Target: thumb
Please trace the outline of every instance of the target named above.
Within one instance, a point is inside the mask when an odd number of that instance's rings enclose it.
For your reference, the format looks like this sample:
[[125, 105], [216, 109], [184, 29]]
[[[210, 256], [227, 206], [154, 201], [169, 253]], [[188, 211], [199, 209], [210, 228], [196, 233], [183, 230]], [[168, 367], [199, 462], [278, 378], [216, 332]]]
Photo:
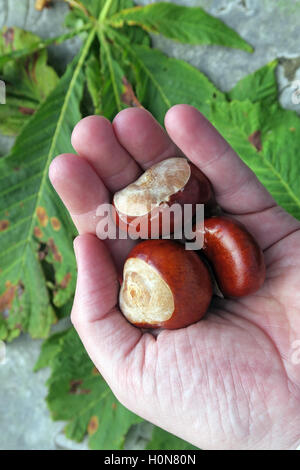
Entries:
[[121, 366], [126, 357], [138, 343], [142, 335], [140, 330], [129, 324], [118, 309], [118, 294], [119, 286], [117, 272], [110, 255], [104, 243], [95, 236], [90, 234], [85, 234], [75, 238], [74, 247], [78, 270], [77, 284], [71, 318], [72, 322], [93, 362], [113, 389], [113, 375], [115, 370]]

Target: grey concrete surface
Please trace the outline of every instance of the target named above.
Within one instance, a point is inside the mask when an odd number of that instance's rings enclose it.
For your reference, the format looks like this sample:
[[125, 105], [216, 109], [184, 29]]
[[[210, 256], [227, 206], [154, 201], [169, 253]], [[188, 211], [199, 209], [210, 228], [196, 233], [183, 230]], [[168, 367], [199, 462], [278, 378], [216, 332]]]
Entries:
[[[281, 105], [300, 112], [300, 105], [292, 104], [293, 81], [300, 78], [300, 0], [191, 0], [172, 2], [188, 6], [201, 6], [240, 33], [242, 37], [254, 46], [255, 51], [252, 55], [241, 51], [214, 47], [182, 45], [158, 36], [153, 36], [154, 45], [162, 50], [170, 56], [184, 59], [201, 70], [222, 90], [229, 90], [240, 79], [275, 58], [279, 58], [281, 63], [278, 72]], [[41, 342], [32, 340], [24, 335], [6, 346], [6, 360], [0, 364], [0, 449], [37, 449], [86, 448], [86, 442], [78, 445], [67, 440], [63, 433], [63, 423], [52, 423], [44, 398], [47, 392], [45, 382], [49, 374], [48, 369], [33, 373], [32, 369], [38, 355]], [[0, 0], [0, 27], [16, 25], [32, 31], [44, 38], [55, 36], [63, 31], [63, 17], [67, 9], [63, 1], [55, 1], [55, 7], [39, 13], [34, 10], [34, 0]], [[78, 49], [78, 41], [70, 40], [65, 45], [50, 49], [50, 61], [61, 71]], [[146, 425], [141, 429], [133, 430], [125, 446], [132, 449], [141, 446], [149, 434], [150, 427]], [[12, 139], [0, 138], [0, 155], [7, 152], [12, 143]], [[141, 5], [155, 3], [148, 0], [139, 0], [135, 2]]]
[[[43, 369], [34, 373], [33, 368], [39, 355], [42, 342], [41, 340], [33, 340], [27, 335], [23, 334], [11, 343], [7, 344], [5, 354], [2, 341], [0, 347], [0, 450], [52, 450], [60, 448], [57, 443], [65, 425], [63, 422], [55, 422], [51, 420], [45, 399], [47, 394], [45, 383], [49, 376], [49, 369]], [[53, 328], [53, 332], [62, 330], [70, 325], [70, 319], [64, 319]], [[71, 448], [75, 444], [64, 442], [64, 448]]]
[[49, 372], [46, 368], [35, 374], [32, 370], [39, 353], [41, 341], [31, 340], [27, 335], [23, 335], [7, 346], [6, 351], [6, 359], [0, 366], [0, 450], [54, 449], [55, 449], [55, 439], [63, 427], [64, 423], [51, 421], [45, 400], [47, 392], [45, 385]]

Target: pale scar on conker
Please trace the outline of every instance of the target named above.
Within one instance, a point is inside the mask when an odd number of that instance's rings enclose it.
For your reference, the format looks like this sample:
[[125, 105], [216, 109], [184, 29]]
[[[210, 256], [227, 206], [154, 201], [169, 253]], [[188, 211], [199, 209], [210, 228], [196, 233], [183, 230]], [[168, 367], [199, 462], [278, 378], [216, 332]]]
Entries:
[[115, 208], [115, 220], [118, 226], [124, 231], [128, 231], [138, 223], [140, 230], [140, 238], [151, 238], [174, 233], [172, 232], [184, 222], [183, 217], [183, 211], [178, 214], [170, 212], [170, 223], [163, 225], [163, 215], [175, 204], [179, 204], [183, 208], [186, 204], [191, 204], [191, 218], [196, 211], [196, 204], [207, 203], [212, 199], [212, 189], [210, 183], [203, 173], [185, 158], [173, 157], [162, 161], [154, 165], [143, 173], [137, 180], [115, 194], [113, 200], [113, 204]]
[[119, 300], [120, 307], [125, 317], [134, 325], [145, 328], [157, 328], [162, 327], [168, 329], [182, 328], [201, 319], [205, 313], [210, 303], [212, 295], [212, 282], [207, 268], [195, 252], [185, 250], [183, 246], [175, 242], [167, 240], [146, 240], [135, 246], [128, 256], [124, 266], [123, 279]]

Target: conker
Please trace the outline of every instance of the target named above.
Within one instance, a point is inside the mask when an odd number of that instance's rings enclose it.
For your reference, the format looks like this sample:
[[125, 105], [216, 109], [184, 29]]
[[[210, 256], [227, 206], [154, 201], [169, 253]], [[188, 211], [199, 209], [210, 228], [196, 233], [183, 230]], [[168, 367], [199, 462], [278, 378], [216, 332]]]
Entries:
[[264, 282], [266, 271], [263, 253], [255, 238], [249, 233], [244, 225], [230, 217], [223, 215], [204, 219], [204, 232], [199, 226], [194, 229], [200, 231], [204, 236], [204, 242], [203, 251], [210, 262], [213, 268], [220, 289], [225, 297], [240, 297], [252, 294], [258, 290]]
[[[161, 236], [172, 234], [177, 228], [181, 228], [183, 223], [189, 222], [183, 219], [183, 208], [185, 204], [191, 204], [191, 219], [196, 209], [196, 204], [212, 202], [213, 196], [211, 184], [204, 174], [194, 165], [184, 158], [176, 157], [163, 160], [145, 171], [136, 181], [115, 194], [113, 200], [116, 214], [114, 214], [116, 223], [121, 229], [127, 232], [132, 228], [138, 226], [139, 238], [157, 238]], [[179, 215], [169, 212], [169, 208], [175, 203], [180, 204], [182, 210]], [[162, 224], [163, 217], [168, 210], [170, 221], [166, 226]]]
[[201, 319], [204, 315], [210, 303], [212, 295], [212, 282], [207, 268], [195, 252], [185, 250], [183, 246], [169, 240], [147, 240], [136, 245], [130, 253], [124, 265], [123, 278], [119, 300], [120, 308], [126, 318], [134, 325], [144, 328], [158, 328], [175, 329], [185, 327]]

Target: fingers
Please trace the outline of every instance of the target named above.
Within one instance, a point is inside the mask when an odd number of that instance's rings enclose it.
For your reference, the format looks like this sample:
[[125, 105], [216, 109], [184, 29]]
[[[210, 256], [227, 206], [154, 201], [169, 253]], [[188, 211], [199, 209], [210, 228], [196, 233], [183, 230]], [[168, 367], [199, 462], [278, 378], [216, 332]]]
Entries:
[[248, 230], [256, 237], [262, 249], [266, 249], [299, 228], [299, 222], [277, 205], [273, 198], [249, 168], [239, 157], [208, 120], [196, 109], [187, 105], [176, 105], [168, 111], [165, 120], [166, 128], [170, 136], [187, 157], [197, 165], [206, 175], [213, 185], [217, 200], [222, 208], [233, 215], [247, 226]]
[[173, 156], [180, 156], [181, 152], [171, 140], [163, 129], [150, 113], [144, 109], [134, 108], [129, 108], [120, 112], [115, 118], [112, 125], [108, 120], [100, 116], [90, 116], [80, 121], [75, 128], [72, 135], [72, 144], [79, 155], [87, 160], [110, 191], [114, 192], [124, 187], [136, 179], [141, 174], [142, 170], [163, 159]]
[[92, 166], [110, 191], [116, 191], [127, 185], [137, 178], [141, 171], [139, 167], [126, 150], [120, 144], [115, 136], [113, 128], [110, 122], [105, 118], [101, 116], [89, 116], [80, 121], [74, 129], [72, 136], [72, 145], [81, 157], [84, 157]]
[[172, 141], [164, 130], [149, 112], [144, 109], [138, 108], [129, 108], [120, 112], [115, 118], [113, 122], [113, 127], [116, 135], [119, 141], [122, 145], [132, 156], [140, 166], [144, 169], [166, 158], [182, 155], [180, 151]]
[[213, 185], [217, 199], [223, 209], [233, 214], [240, 214], [261, 211], [275, 205], [275, 201], [268, 192], [261, 184], [254, 174], [243, 162], [208, 120], [196, 109], [187, 105], [176, 105], [167, 112], [165, 119], [166, 129], [172, 139], [191, 161], [197, 165], [206, 175]]
[[[64, 154], [55, 158], [52, 162], [49, 169], [49, 177], [55, 189], [68, 210], [79, 234], [90, 233], [99, 235], [98, 224], [102, 218], [97, 216], [97, 208], [102, 204], [106, 204], [110, 202], [110, 196], [108, 191], [99, 177], [86, 159], [70, 154]], [[130, 239], [125, 240], [111, 239], [106, 239], [105, 242], [111, 253], [119, 273], [121, 272], [125, 260], [128, 254], [136, 242]]]
[[100, 178], [86, 160], [75, 155], [71, 154], [64, 154], [55, 158], [52, 162], [49, 169], [49, 177], [52, 184], [68, 210], [79, 233], [95, 233], [98, 220], [96, 216], [97, 207], [101, 204], [109, 203], [109, 193]]
[[[92, 116], [81, 121], [74, 130], [72, 140], [76, 150], [85, 158], [80, 158], [74, 155], [62, 155], [53, 161], [50, 168], [50, 176], [52, 183], [68, 209], [79, 233], [95, 233], [97, 225], [96, 209], [101, 204], [110, 202], [110, 196], [102, 180], [113, 191], [125, 186], [138, 177], [143, 169], [164, 158], [176, 155], [186, 155], [206, 174], [213, 184], [217, 199], [225, 211], [233, 214], [244, 223], [258, 240], [264, 250], [300, 227], [298, 222], [279, 207], [268, 192], [260, 183], [252, 171], [245, 165], [211, 124], [194, 108], [187, 105], [177, 105], [170, 109], [165, 120], [170, 138], [147, 110], [130, 108], [118, 113], [112, 125], [104, 117]], [[110, 248], [118, 266], [132, 247], [132, 243], [113, 240]]]
[[92, 235], [86, 234], [76, 238], [74, 245], [78, 269], [77, 285], [71, 319], [85, 347], [94, 363], [107, 380], [111, 382], [114, 369], [122, 366], [122, 362], [139, 341], [142, 335], [140, 330], [130, 325], [117, 308], [118, 294], [119, 287], [116, 270], [104, 243]]

